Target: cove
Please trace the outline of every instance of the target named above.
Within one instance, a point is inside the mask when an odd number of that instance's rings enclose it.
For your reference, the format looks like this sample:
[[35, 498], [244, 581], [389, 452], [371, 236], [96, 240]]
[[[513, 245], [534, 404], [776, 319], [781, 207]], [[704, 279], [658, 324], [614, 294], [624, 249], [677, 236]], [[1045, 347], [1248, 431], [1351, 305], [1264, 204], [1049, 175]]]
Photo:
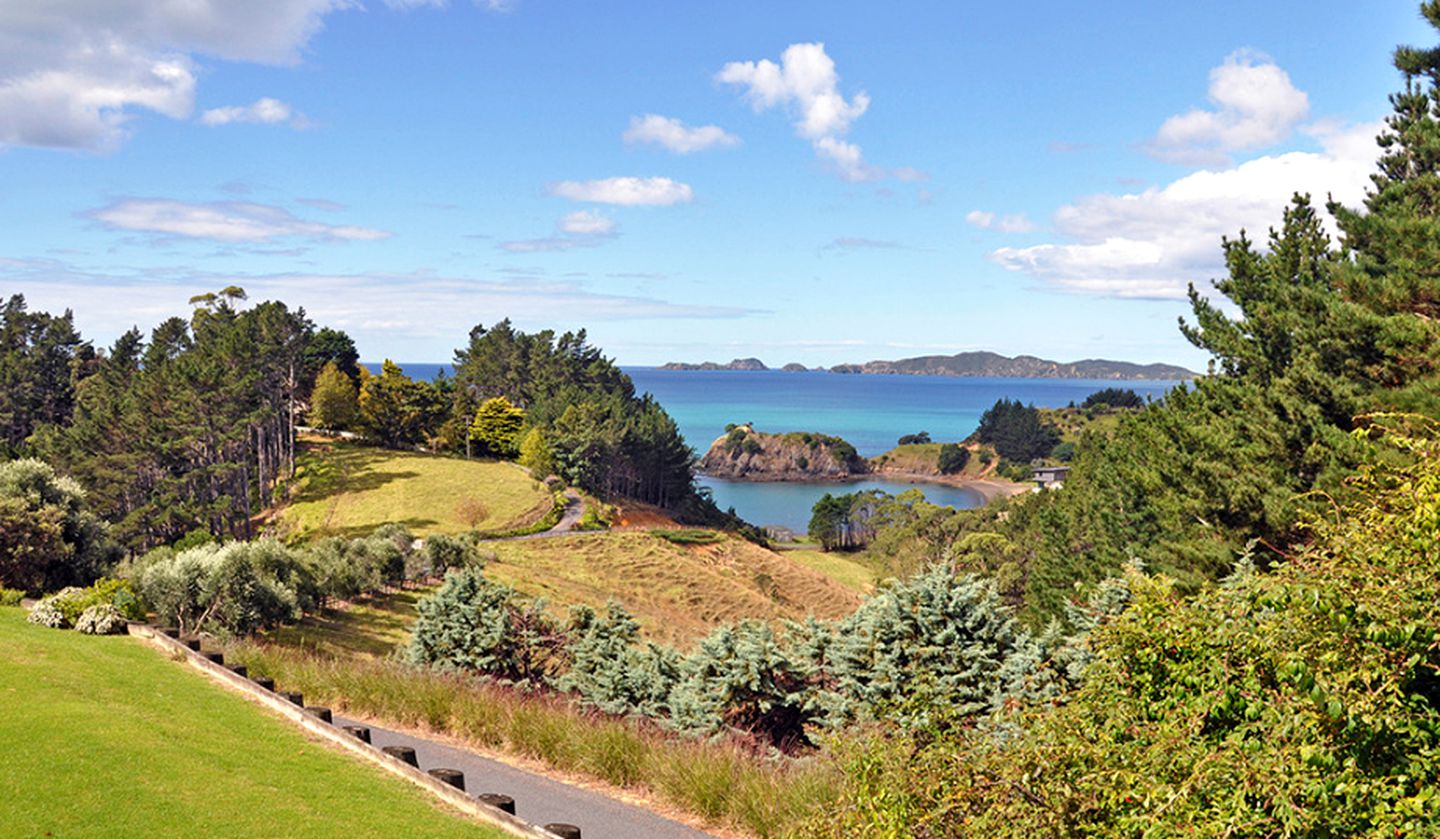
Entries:
[[787, 528], [801, 535], [806, 533], [814, 504], [826, 493], [839, 494], [875, 489], [894, 495], [910, 489], [920, 489], [931, 503], [963, 509], [977, 508], [984, 503], [983, 495], [971, 488], [928, 483], [913, 483], [876, 479], [839, 482], [754, 482], [732, 481], [705, 476], [697, 476], [697, 485], [709, 488], [718, 507], [723, 510], [733, 507], [738, 515], [752, 523], [763, 526], [773, 525]]

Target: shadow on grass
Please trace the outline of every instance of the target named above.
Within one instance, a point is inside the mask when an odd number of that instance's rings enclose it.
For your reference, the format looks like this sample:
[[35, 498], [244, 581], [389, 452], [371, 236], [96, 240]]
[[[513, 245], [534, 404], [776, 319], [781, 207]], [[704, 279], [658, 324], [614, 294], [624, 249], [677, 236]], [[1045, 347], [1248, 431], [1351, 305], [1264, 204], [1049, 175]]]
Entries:
[[363, 492], [377, 489], [394, 481], [419, 477], [420, 473], [410, 470], [382, 470], [378, 465], [392, 458], [395, 453], [385, 450], [359, 447], [352, 444], [334, 444], [307, 446], [307, 460], [304, 471], [304, 485], [295, 502], [317, 501], [343, 492]]
[[386, 521], [340, 527], [321, 525], [305, 532], [303, 538], [307, 540], [331, 537], [340, 537], [348, 539], [367, 537], [380, 527], [391, 524], [397, 524], [406, 528], [413, 534], [424, 528], [438, 526], [439, 522], [433, 518], [411, 517], [404, 519], [391, 519]]
[[267, 634], [267, 639], [278, 645], [334, 657], [361, 657], [384, 658], [403, 646], [416, 616], [416, 603], [430, 591], [422, 589], [398, 591], [361, 600], [343, 609], [326, 610], [323, 614], [308, 616], [297, 625], [279, 628]]

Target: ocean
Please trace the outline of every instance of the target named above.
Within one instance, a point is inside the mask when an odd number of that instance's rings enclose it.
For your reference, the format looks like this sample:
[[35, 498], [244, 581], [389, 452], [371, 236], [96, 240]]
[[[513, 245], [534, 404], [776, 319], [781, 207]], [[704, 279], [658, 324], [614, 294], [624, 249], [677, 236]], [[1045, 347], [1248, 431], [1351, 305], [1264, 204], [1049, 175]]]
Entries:
[[[981, 414], [1001, 397], [1050, 408], [1081, 402], [1091, 393], [1109, 387], [1131, 388], [1143, 397], [1159, 398], [1177, 382], [836, 374], [823, 372], [673, 371], [650, 367], [624, 367], [639, 391], [651, 393], [675, 420], [688, 443], [702, 455], [729, 423], [752, 423], [757, 430], [769, 432], [814, 431], [846, 438], [863, 456], [875, 456], [895, 446], [899, 436], [927, 431], [936, 442], [962, 440], [976, 429]], [[804, 533], [813, 504], [824, 493], [876, 488], [897, 494], [913, 485], [873, 480], [841, 484], [732, 482], [702, 477], [721, 509], [735, 508], [737, 513], [754, 524], [783, 526]], [[918, 483], [931, 502], [963, 508], [977, 507], [983, 501], [974, 490]], [[412, 377], [431, 379], [449, 364], [404, 364], [404, 371]]]

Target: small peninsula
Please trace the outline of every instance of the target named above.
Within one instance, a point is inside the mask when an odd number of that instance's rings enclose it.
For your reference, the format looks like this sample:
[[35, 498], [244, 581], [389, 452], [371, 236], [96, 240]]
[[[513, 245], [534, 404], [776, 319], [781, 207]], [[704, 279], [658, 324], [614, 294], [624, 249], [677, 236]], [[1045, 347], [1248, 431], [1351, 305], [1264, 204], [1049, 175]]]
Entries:
[[[1195, 378], [1198, 374], [1180, 366], [1160, 363], [1144, 364], [1103, 359], [1084, 359], [1072, 362], [1059, 362], [1028, 355], [1009, 357], [986, 351], [974, 351], [947, 356], [935, 355], [892, 360], [875, 360], [860, 364], [850, 363], [834, 365], [827, 372], [843, 374], [874, 374], [973, 377], [1125, 380], [1186, 380]], [[770, 369], [757, 358], [744, 358], [721, 364], [714, 362], [695, 363], [672, 362], [662, 365], [661, 370], [713, 370], [765, 371]], [[804, 371], [803, 365], [791, 363], [782, 368], [787, 371]], [[822, 366], [811, 371], [826, 371]]]

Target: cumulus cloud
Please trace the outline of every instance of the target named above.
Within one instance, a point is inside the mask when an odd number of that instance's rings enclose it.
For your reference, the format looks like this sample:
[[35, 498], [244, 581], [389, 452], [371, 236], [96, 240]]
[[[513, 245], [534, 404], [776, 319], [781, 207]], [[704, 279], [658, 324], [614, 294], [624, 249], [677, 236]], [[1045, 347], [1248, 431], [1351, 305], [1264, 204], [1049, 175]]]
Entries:
[[688, 154], [709, 149], [734, 146], [740, 142], [739, 138], [714, 125], [692, 127], [675, 118], [652, 114], [633, 117], [622, 137], [627, 144], [656, 144], [676, 154]]
[[965, 217], [966, 222], [980, 229], [993, 230], [1004, 233], [1024, 233], [1033, 231], [1035, 226], [1024, 213], [997, 216], [994, 212], [978, 210], [970, 211]]
[[687, 203], [693, 200], [693, 191], [689, 185], [663, 177], [614, 177], [610, 178], [585, 181], [562, 181], [549, 185], [549, 192], [553, 195], [580, 202], [611, 204], [625, 206], [667, 206], [679, 203]]
[[1053, 217], [1056, 229], [1071, 241], [995, 250], [990, 257], [1005, 268], [1029, 274], [1060, 290], [1120, 297], [1169, 299], [1183, 297], [1188, 283], [1200, 285], [1224, 273], [1220, 239], [1245, 229], [1262, 247], [1268, 229], [1279, 224], [1282, 210], [1295, 192], [1310, 193], [1318, 203], [1328, 195], [1351, 206], [1361, 203], [1378, 155], [1373, 139], [1383, 126], [1376, 123], [1345, 128], [1327, 124], [1311, 130], [1322, 150], [1263, 156], [1221, 171], [1197, 171], [1163, 186], [1136, 193], [1092, 195], [1060, 208]]
[[1283, 141], [1310, 112], [1307, 94], [1295, 87], [1287, 73], [1266, 56], [1243, 49], [1228, 56], [1223, 63], [1210, 71], [1208, 97], [1215, 108], [1194, 110], [1168, 118], [1145, 148], [1154, 156], [1175, 162], [1206, 165], [1224, 164], [1229, 152], [1263, 148]]
[[298, 218], [287, 210], [275, 206], [235, 201], [195, 203], [155, 198], [125, 198], [91, 211], [87, 215], [111, 229], [151, 234], [166, 238], [202, 239], [228, 243], [265, 243], [288, 238], [340, 241], [352, 240], [367, 241], [389, 238], [389, 232], [359, 226], [335, 225]]
[[207, 126], [221, 126], [234, 123], [271, 124], [289, 123], [292, 127], [299, 128], [304, 126], [306, 122], [303, 116], [296, 114], [288, 104], [270, 97], [264, 97], [247, 106], [230, 106], [208, 109], [201, 114], [200, 121]]
[[577, 211], [561, 218], [556, 227], [556, 235], [536, 239], [514, 240], [499, 243], [498, 248], [511, 253], [559, 252], [583, 248], [596, 247], [619, 235], [618, 225], [609, 217], [597, 211]]
[[878, 180], [894, 174], [908, 180], [923, 179], [923, 173], [908, 168], [891, 173], [867, 163], [859, 146], [841, 139], [855, 121], [867, 111], [871, 100], [863, 90], [848, 99], [839, 91], [839, 77], [833, 59], [827, 54], [823, 43], [796, 43], [786, 48], [778, 63], [766, 59], [728, 63], [714, 76], [718, 82], [743, 86], [747, 100], [758, 113], [779, 106], [792, 114], [795, 133], [811, 142], [817, 155], [831, 163], [843, 178], [854, 182]]
[[295, 63], [308, 40], [321, 28], [325, 14], [351, 4], [346, 0], [252, 0], [246, 3], [188, 2], [181, 0], [58, 0], [42, 3], [14, 1], [0, 3], [0, 144], [95, 150], [111, 149], [125, 138], [128, 123], [142, 109], [176, 119], [187, 118], [193, 111], [197, 56], [277, 65]]

